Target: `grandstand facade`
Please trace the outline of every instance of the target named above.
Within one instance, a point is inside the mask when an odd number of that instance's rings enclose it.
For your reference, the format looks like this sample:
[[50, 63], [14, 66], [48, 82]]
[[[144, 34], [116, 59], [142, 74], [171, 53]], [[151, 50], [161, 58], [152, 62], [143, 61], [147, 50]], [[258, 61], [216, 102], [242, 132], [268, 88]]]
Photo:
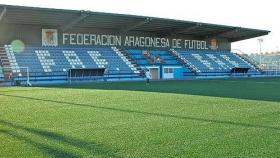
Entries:
[[[67, 82], [69, 79], [78, 81], [91, 80], [142, 80], [144, 72], [148, 69], [151, 70], [152, 78], [157, 80], [164, 79], [190, 79], [199, 78], [241, 76], [249, 76], [258, 75], [262, 73], [259, 67], [244, 57], [231, 52], [231, 43], [238, 41], [260, 36], [267, 35], [270, 31], [237, 27], [176, 20], [129, 15], [102, 13], [97, 12], [40, 8], [0, 5], [1, 14], [0, 19], [0, 80], [3, 82], [25, 82], [27, 79], [34, 83]], [[103, 69], [102, 74], [98, 70]]]

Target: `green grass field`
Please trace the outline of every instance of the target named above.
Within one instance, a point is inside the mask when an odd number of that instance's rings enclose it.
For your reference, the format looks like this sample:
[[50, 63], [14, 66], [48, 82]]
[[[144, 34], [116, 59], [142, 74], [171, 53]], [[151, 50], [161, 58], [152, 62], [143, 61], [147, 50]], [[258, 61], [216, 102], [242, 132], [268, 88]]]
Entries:
[[265, 79], [242, 79], [220, 80], [184, 81], [153, 82], [148, 86], [141, 82], [107, 83], [96, 83], [68, 86], [40, 87], [0, 87], [0, 157], [12, 158], [35, 157], [83, 157], [87, 158], [96, 157], [152, 157], [274, 157], [280, 157], [280, 78], [269, 78]]

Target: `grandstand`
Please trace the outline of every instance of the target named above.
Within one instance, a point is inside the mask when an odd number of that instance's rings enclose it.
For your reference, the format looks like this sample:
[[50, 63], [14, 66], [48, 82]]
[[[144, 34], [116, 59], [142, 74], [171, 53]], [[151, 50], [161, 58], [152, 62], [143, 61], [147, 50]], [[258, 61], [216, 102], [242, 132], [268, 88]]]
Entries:
[[248, 60], [237, 54], [231, 52], [231, 42], [234, 42], [264, 35], [268, 35], [269, 31], [237, 27], [185, 21], [148, 17], [81, 11], [37, 8], [16, 6], [1, 5], [3, 16], [1, 17], [0, 36], [1, 40], [0, 60], [3, 68], [0, 72], [0, 78], [8, 82], [12, 81], [25, 82], [28, 76], [31, 82], [36, 83], [65, 82], [69, 81], [69, 72], [73, 69], [104, 69], [105, 71], [101, 77], [84, 75], [82, 71], [76, 76], [70, 76], [74, 80], [104, 80], [108, 81], [123, 80], [142, 80], [144, 71], [150, 68], [153, 79], [191, 79], [207, 77], [208, 78], [240, 76], [257, 76], [263, 73], [256, 64]]
[[280, 53], [278, 52], [273, 52], [269, 53], [257, 53], [245, 54], [243, 53], [238, 55], [240, 56], [244, 59], [250, 61], [258, 70], [262, 72], [262, 74], [269, 75], [273, 75], [278, 76], [280, 71]]
[[273, 52], [271, 53], [253, 53], [249, 55], [250, 58], [259, 63], [261, 62], [262, 68], [266, 70], [278, 70], [280, 69], [279, 64], [280, 66], [280, 52]]

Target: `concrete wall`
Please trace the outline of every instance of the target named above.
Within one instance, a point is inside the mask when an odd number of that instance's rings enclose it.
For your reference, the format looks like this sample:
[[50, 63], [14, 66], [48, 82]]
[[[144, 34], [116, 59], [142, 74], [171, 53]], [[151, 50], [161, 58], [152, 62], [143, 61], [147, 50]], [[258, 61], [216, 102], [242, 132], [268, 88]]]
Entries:
[[[63, 42], [62, 39], [62, 33], [60, 29], [59, 30], [57, 26], [48, 26], [28, 25], [10, 25], [0, 24], [0, 45], [9, 44], [14, 40], [19, 40], [23, 41], [26, 45], [39, 45], [39, 47], [42, 43], [42, 37], [41, 33], [43, 28], [46, 29], [57, 29], [58, 31], [58, 36], [59, 46], [61, 46]], [[124, 34], [120, 34], [114, 30], [103, 29], [89, 28], [73, 28], [63, 32], [66, 33], [71, 33], [92, 34], [106, 34], [119, 35], [123, 36], [122, 40], [124, 40], [125, 36], [137, 36], [158, 37], [163, 37], [163, 36], [157, 33], [143, 32], [128, 32]], [[218, 50], [230, 50], [231, 48], [231, 43], [226, 39], [217, 39], [218, 46]], [[207, 41], [208, 44], [210, 44], [210, 39], [203, 39], [193, 36], [173, 36], [171, 37], [164, 37], [166, 38], [170, 38], [170, 40], [174, 39], [174, 38], [190, 40], [203, 40]], [[156, 49], [154, 48], [146, 48], [147, 49]], [[155, 48], [157, 49], [161, 49], [162, 48]], [[141, 49], [145, 49], [145, 48], [141, 48]]]

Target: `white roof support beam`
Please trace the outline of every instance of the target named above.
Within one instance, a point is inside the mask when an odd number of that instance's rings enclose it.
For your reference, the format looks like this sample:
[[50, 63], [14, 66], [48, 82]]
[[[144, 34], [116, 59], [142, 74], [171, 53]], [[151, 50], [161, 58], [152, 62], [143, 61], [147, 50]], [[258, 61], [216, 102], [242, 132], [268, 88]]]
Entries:
[[2, 11], [0, 15], [0, 23], [2, 21], [5, 16], [7, 12], [6, 6]]
[[235, 28], [229, 31], [226, 31], [222, 33], [217, 34], [216, 36], [221, 36], [233, 33], [239, 32], [241, 29], [240, 27], [236, 28]]
[[236, 28], [232, 28], [228, 30], [216, 33], [211, 34], [205, 37], [207, 38], [218, 37], [222, 37], [226, 35], [239, 32], [241, 29], [241, 27], [234, 27]]
[[89, 14], [85, 11], [81, 11], [81, 15], [80, 16], [69, 23], [61, 27], [61, 29], [63, 32], [68, 30], [69, 29], [73, 28], [72, 27], [80, 22], [89, 16]]
[[120, 30], [119, 33], [125, 33], [129, 31], [144, 25], [151, 22], [153, 19], [148, 17], [143, 21], [141, 21], [132, 25], [130, 25]]
[[179, 29], [176, 29], [168, 34], [167, 36], [172, 36], [182, 33], [191, 31], [202, 26], [202, 24], [200, 23], [196, 23], [195, 25], [183, 28]]
[[202, 24], [198, 23], [196, 25], [189, 27], [181, 29], [176, 30], [174, 33], [177, 34], [185, 32], [189, 32], [189, 31], [193, 30], [202, 26]]

